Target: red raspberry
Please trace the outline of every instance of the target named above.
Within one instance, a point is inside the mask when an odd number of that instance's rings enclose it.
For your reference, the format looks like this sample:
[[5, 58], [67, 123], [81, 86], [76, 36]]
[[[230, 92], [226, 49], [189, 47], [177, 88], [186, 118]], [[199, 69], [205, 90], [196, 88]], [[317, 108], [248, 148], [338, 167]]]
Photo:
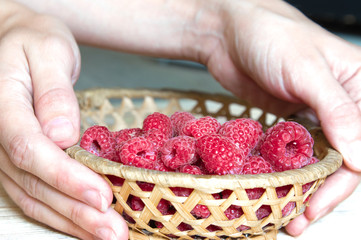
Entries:
[[274, 172], [272, 165], [262, 157], [260, 156], [250, 156], [246, 158], [243, 168], [242, 173], [245, 174], [253, 174], [270, 173]]
[[[249, 199], [252, 200], [258, 199], [262, 196], [265, 191], [265, 189], [261, 188], [256, 188], [252, 189], [246, 189], [246, 192]], [[227, 189], [223, 191], [222, 192], [222, 199], [228, 199], [233, 192], [232, 190]], [[241, 206], [235, 205], [235, 207], [239, 207]]]
[[106, 175], [110, 182], [115, 186], [122, 186], [125, 180], [126, 179], [122, 178], [112, 175]]
[[259, 122], [252, 119], [246, 118], [238, 118], [240, 119], [231, 120], [222, 124], [219, 130], [219, 134], [233, 140], [238, 147], [243, 150], [246, 156], [250, 153], [251, 150], [255, 147], [263, 133], [262, 126]]
[[218, 120], [212, 117], [208, 116], [192, 120], [187, 122], [180, 133], [184, 135], [193, 137], [197, 139], [205, 135], [216, 133], [217, 133], [221, 125], [218, 121]]
[[181, 166], [178, 170], [179, 172], [191, 174], [196, 175], [202, 175], [204, 174], [200, 167], [199, 167], [195, 165], [183, 165], [185, 166]]
[[172, 127], [170, 118], [167, 115], [157, 112], [154, 113], [149, 115], [144, 119], [143, 124], [143, 131], [148, 131], [151, 129], [158, 129], [163, 132], [167, 139], [168, 138], [172, 137]]
[[[134, 196], [131, 198], [130, 205], [131, 209], [135, 211], [141, 211], [143, 210], [145, 205], [144, 202], [138, 197]], [[170, 202], [164, 199], [161, 199], [157, 206], [157, 209], [164, 215], [165, 215], [169, 214], [169, 210], [171, 207], [171, 206]]]
[[235, 218], [239, 218], [243, 215], [243, 211], [242, 208], [236, 207], [235, 205], [231, 205], [230, 207], [226, 209], [224, 213], [225, 213], [226, 217], [230, 220], [237, 219]]
[[174, 169], [172, 169], [166, 166], [159, 156], [159, 153], [157, 159], [155, 163], [154, 170], [162, 171], [167, 172], [174, 172]]
[[[270, 163], [263, 159], [262, 157], [258, 156], [249, 156], [248, 158], [247, 156], [242, 172], [244, 174], [253, 174], [270, 173], [274, 172], [274, 171]], [[249, 199], [252, 200], [258, 199], [262, 196], [265, 191], [265, 189], [261, 188], [256, 188], [252, 189], [246, 189], [247, 194]]]
[[265, 159], [271, 163], [276, 171], [283, 171], [287, 170], [300, 168], [308, 164], [313, 154], [313, 147], [314, 141], [312, 137], [308, 131], [301, 125], [295, 122], [279, 122], [274, 126], [270, 128], [266, 131], [263, 143], [260, 147], [260, 151], [262, 155]]
[[196, 141], [194, 138], [186, 136], [177, 136], [166, 141], [160, 149], [160, 156], [165, 165], [170, 168], [176, 169], [184, 165], [190, 164], [194, 163], [197, 159], [195, 148]]
[[[306, 193], [311, 187], [314, 183], [314, 181], [307, 183], [302, 186], [303, 193]], [[320, 161], [318, 158], [314, 157], [312, 157], [308, 165], [310, 165], [316, 163]], [[306, 199], [307, 202], [310, 199]]]
[[194, 217], [199, 218], [208, 218], [211, 214], [207, 206], [199, 204], [198, 204], [192, 209], [191, 213]]
[[137, 137], [142, 135], [143, 134], [143, 130], [139, 128], [126, 128], [128, 129], [124, 129], [114, 132], [113, 131], [113, 135], [116, 140], [117, 144], [120, 145], [126, 141], [134, 137]]
[[268, 216], [269, 216], [272, 211], [271, 207], [268, 205], [263, 205], [256, 211], [256, 215], [258, 219], [259, 220], [260, 220]]
[[81, 139], [80, 143], [80, 147], [95, 155], [114, 161], [117, 160], [116, 151], [116, 142], [112, 134], [107, 127], [103, 126], [95, 125], [96, 126], [89, 127], [84, 133]]
[[118, 155], [122, 163], [126, 165], [130, 165], [142, 168], [150, 169], [154, 169], [157, 158], [157, 152], [153, 144], [147, 139], [143, 137], [135, 137], [125, 142], [119, 149]]
[[199, 155], [203, 161], [206, 168], [208, 172], [220, 175], [231, 174], [239, 174], [241, 173], [245, 158], [242, 151], [230, 140], [227, 138], [218, 134], [209, 134], [211, 135], [206, 135], [198, 139], [196, 143], [196, 150]]
[[175, 195], [177, 196], [184, 197], [188, 197], [193, 191], [194, 190], [190, 188], [178, 187], [170, 187], [170, 188]]
[[178, 136], [186, 123], [191, 120], [195, 119], [195, 118], [191, 113], [187, 112], [175, 112], [170, 116], [171, 124], [172, 122], [173, 134], [174, 136]]
[[165, 135], [161, 130], [157, 129], [151, 129], [147, 131], [143, 134], [143, 138], [144, 137], [151, 141], [153, 144], [157, 149], [163, 145], [168, 138]]
[[[277, 187], [276, 190], [277, 196], [278, 198], [282, 198], [286, 196], [288, 194], [292, 187], [291, 185], [287, 185], [285, 186]], [[282, 216], [288, 216], [296, 206], [295, 202], [290, 202], [286, 204], [286, 205], [282, 210]]]
[[145, 182], [137, 181], [137, 185], [141, 188], [142, 191], [147, 191], [149, 192], [153, 190], [154, 186], [154, 184]]

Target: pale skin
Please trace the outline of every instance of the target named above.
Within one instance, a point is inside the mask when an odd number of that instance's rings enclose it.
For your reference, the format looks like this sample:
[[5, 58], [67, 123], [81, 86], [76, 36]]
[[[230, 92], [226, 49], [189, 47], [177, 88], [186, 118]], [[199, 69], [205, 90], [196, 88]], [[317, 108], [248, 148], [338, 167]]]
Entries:
[[62, 150], [76, 143], [79, 137], [79, 110], [72, 86], [78, 78], [81, 64], [77, 42], [132, 53], [190, 60], [205, 64], [216, 80], [236, 95], [277, 114], [287, 115], [308, 108], [314, 111], [330, 143], [344, 155], [344, 164], [313, 197], [305, 213], [290, 223], [286, 228], [289, 234], [296, 236], [302, 233], [308, 225], [327, 214], [354, 191], [361, 179], [361, 115], [360, 111], [361, 85], [361, 49], [331, 34], [309, 20], [297, 10], [279, 0], [260, 1], [246, 0], [206, 0], [165, 1], [161, 0], [106, 1], [62, 0], [0, 1], [0, 123], [0, 181], [9, 195], [27, 215], [56, 229], [83, 239], [128, 239], [125, 221], [110, 206], [112, 196], [110, 188], [102, 178], [67, 156]]

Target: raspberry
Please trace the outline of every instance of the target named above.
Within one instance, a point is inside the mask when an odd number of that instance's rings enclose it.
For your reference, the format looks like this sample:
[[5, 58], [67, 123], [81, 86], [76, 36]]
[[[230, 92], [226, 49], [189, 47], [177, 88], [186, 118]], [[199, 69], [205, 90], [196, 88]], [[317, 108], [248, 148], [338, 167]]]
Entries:
[[189, 188], [179, 187], [173, 187], [169, 188], [171, 189], [173, 193], [177, 196], [183, 197], [187, 197], [192, 193], [193, 189]]
[[167, 115], [157, 112], [154, 113], [149, 115], [143, 120], [143, 128], [142, 128], [144, 132], [148, 131], [151, 129], [158, 129], [163, 132], [167, 139], [168, 138], [172, 137], [172, 127], [170, 118]]
[[246, 156], [250, 153], [250, 152], [256, 145], [263, 133], [262, 126], [259, 122], [252, 119], [246, 118], [238, 118], [240, 119], [231, 120], [222, 124], [219, 130], [219, 134], [233, 140], [238, 147], [243, 150]]
[[314, 141], [312, 137], [308, 131], [301, 125], [295, 122], [289, 122], [280, 122], [266, 131], [264, 140], [260, 148], [261, 154], [265, 159], [271, 163], [276, 171], [283, 171], [287, 170], [300, 168], [308, 164], [313, 154], [313, 147]]
[[[287, 185], [279, 187], [276, 188], [277, 196], [278, 198], [282, 198], [286, 196], [288, 194], [292, 187], [291, 185]], [[286, 205], [282, 210], [282, 216], [288, 216], [296, 206], [295, 202], [290, 202], [286, 204]]]
[[[141, 211], [143, 210], [145, 205], [144, 202], [138, 197], [134, 196], [131, 198], [130, 205], [131, 209], [135, 211]], [[164, 199], [161, 199], [158, 204], [157, 207], [158, 210], [164, 215], [165, 215], [169, 214], [169, 210], [171, 206], [170, 202]]]
[[272, 165], [262, 157], [260, 156], [250, 156], [246, 158], [243, 168], [242, 173], [245, 174], [253, 174], [270, 173], [274, 172]]
[[195, 148], [196, 141], [194, 138], [186, 136], [178, 136], [170, 139], [166, 141], [160, 149], [160, 155], [162, 160], [166, 166], [172, 169], [176, 169], [184, 165], [190, 164], [194, 163], [197, 159]]
[[199, 167], [195, 165], [183, 165], [185, 166], [181, 166], [178, 170], [179, 172], [191, 174], [196, 175], [202, 175], [204, 174], [200, 167]]
[[[191, 210], [191, 214], [196, 217], [199, 218], [207, 218], [210, 214], [210, 212], [207, 206], [199, 204], [198, 204]], [[171, 189], [176, 196], [184, 197], [188, 197], [193, 191], [194, 190], [190, 188], [176, 187], [172, 187]]]
[[131, 200], [131, 202], [130, 206], [132, 210], [137, 211], [141, 211], [143, 210], [145, 205], [144, 204], [143, 202], [139, 197], [133, 196]]
[[175, 170], [173, 169], [172, 169], [166, 166], [162, 160], [161, 161], [160, 157], [157, 157], [157, 159], [155, 163], [154, 170], [162, 171], [167, 172], [172, 172]]
[[153, 190], [154, 186], [154, 184], [145, 182], [137, 181], [137, 185], [141, 188], [142, 191], [147, 191], [149, 192]]
[[172, 122], [173, 134], [174, 136], [178, 136], [186, 123], [191, 120], [195, 119], [195, 118], [191, 113], [187, 112], [175, 112], [170, 116], [171, 124]]
[[[314, 183], [314, 181], [307, 183], [302, 186], [303, 193], [306, 193], [311, 187]], [[312, 157], [308, 165], [313, 164], [319, 162], [319, 159], [315, 158], [317, 157]], [[308, 201], [308, 199], [305, 200]]]
[[231, 174], [240, 174], [242, 169], [245, 157], [242, 152], [232, 141], [225, 137], [218, 134], [209, 134], [211, 135], [206, 135], [198, 139], [196, 143], [196, 150], [199, 155], [203, 161], [206, 168], [208, 172], [220, 175]]
[[114, 161], [118, 160], [117, 159], [116, 152], [115, 147], [116, 149], [116, 141], [113, 136], [111, 132], [109, 131], [107, 127], [103, 126], [95, 125], [96, 126], [89, 127], [84, 133], [81, 139], [80, 143], [80, 147], [95, 155]]
[[122, 178], [112, 175], [106, 175], [110, 182], [115, 186], [122, 186], [125, 180], [126, 179]]
[[149, 140], [149, 141], [153, 143], [153, 145], [157, 148], [161, 147], [168, 138], [165, 135], [161, 130], [157, 129], [151, 129], [147, 131], [143, 134], [143, 138], [144, 137]]
[[124, 129], [114, 132], [113, 131], [113, 135], [117, 143], [117, 145], [121, 145], [122, 144], [126, 141], [134, 137], [137, 137], [142, 135], [143, 134], [143, 130], [139, 128], [127, 128], [129, 129]]
[[268, 205], [263, 205], [256, 211], [256, 215], [258, 219], [259, 220], [260, 220], [268, 216], [269, 216], [272, 211], [271, 207]]
[[235, 218], [240, 218], [243, 214], [243, 210], [241, 208], [234, 206], [236, 205], [231, 205], [230, 207], [226, 209], [224, 213], [225, 213], [226, 217], [230, 220], [237, 219]]
[[118, 155], [122, 163], [126, 165], [131, 165], [137, 167], [149, 169], [154, 169], [157, 158], [157, 152], [153, 144], [147, 139], [143, 137], [135, 137], [125, 142], [119, 149]]
[[198, 204], [192, 209], [191, 213], [194, 217], [199, 218], [208, 218], [210, 215], [211, 214], [207, 206], [199, 204]]
[[217, 133], [221, 125], [218, 121], [218, 120], [212, 117], [208, 116], [207, 116], [197, 119], [196, 119], [186, 122], [181, 132], [184, 135], [193, 137], [197, 139], [205, 135], [216, 133]]

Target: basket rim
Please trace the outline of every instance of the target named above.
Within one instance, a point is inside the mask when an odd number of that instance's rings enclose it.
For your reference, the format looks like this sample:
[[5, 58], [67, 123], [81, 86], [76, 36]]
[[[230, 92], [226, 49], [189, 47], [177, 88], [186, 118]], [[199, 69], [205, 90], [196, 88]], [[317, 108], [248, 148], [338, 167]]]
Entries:
[[142, 181], [156, 184], [163, 187], [183, 187], [192, 188], [196, 187], [199, 190], [210, 192], [218, 192], [219, 190], [228, 189], [233, 190], [239, 188], [247, 189], [260, 187], [264, 188], [271, 187], [276, 187], [298, 183], [303, 184], [314, 181], [318, 179], [325, 178], [335, 172], [342, 164], [342, 155], [335, 150], [329, 147], [327, 155], [322, 160], [317, 163], [298, 169], [289, 170], [281, 172], [268, 173], [253, 175], [248, 174], [246, 175], [195, 175], [177, 172], [165, 172], [124, 165], [120, 163], [111, 161], [92, 154], [82, 148], [78, 144], [65, 149], [69, 156], [77, 160], [96, 172], [101, 174], [118, 176], [133, 181]]

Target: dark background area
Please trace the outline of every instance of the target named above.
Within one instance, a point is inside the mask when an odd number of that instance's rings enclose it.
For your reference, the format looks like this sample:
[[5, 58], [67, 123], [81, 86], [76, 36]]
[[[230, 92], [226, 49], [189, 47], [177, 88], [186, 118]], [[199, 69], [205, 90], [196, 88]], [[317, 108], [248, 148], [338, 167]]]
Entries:
[[296, 0], [287, 0], [286, 2], [290, 3], [301, 11], [307, 16], [322, 26], [332, 31], [346, 32], [358, 34], [361, 34], [361, 1], [359, 0]]

